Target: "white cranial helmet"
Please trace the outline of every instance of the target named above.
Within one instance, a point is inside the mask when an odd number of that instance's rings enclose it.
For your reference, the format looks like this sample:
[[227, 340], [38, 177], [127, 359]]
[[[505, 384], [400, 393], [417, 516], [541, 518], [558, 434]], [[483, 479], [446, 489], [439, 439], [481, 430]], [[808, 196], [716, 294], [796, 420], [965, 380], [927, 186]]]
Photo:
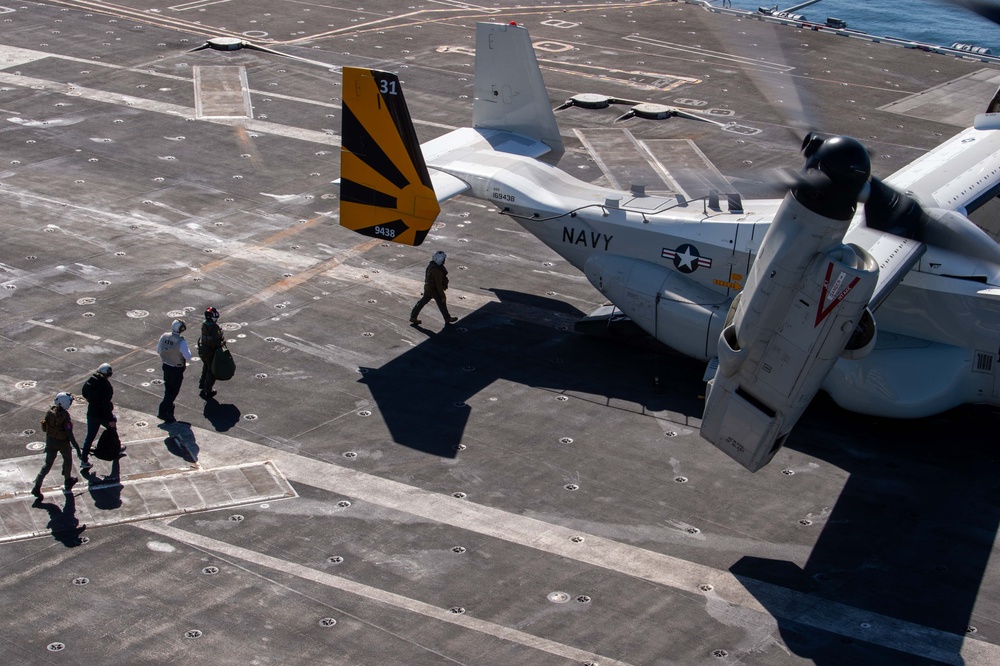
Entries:
[[113, 373], [111, 365], [107, 363], [102, 363], [96, 371], [106, 377], [110, 377]]
[[433, 261], [439, 265], [443, 265], [447, 256], [445, 252], [441, 251], [436, 251], [432, 257]]
[[180, 320], [174, 320], [171, 325], [171, 329], [174, 334], [179, 334], [186, 330], [186, 325], [184, 321]]
[[64, 409], [69, 409], [73, 401], [73, 396], [70, 394], [65, 392], [61, 392], [56, 395], [55, 399], [55, 403]]

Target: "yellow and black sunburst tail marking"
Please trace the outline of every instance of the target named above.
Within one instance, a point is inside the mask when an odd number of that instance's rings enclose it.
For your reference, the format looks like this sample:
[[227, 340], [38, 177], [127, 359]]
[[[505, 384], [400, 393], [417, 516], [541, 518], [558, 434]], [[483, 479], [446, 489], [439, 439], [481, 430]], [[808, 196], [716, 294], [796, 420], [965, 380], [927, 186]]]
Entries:
[[373, 70], [344, 67], [343, 86], [340, 224], [363, 235], [415, 246], [423, 242], [440, 209], [420, 147], [403, 96], [398, 77], [394, 74]]

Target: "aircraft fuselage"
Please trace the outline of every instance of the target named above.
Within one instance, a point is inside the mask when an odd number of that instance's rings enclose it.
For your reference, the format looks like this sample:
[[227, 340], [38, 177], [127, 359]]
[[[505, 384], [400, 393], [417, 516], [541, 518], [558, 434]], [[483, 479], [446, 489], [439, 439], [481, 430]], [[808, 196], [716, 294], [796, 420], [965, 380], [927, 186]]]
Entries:
[[[450, 134], [424, 146], [430, 169], [443, 164], [446, 172], [470, 185], [466, 194], [491, 203], [588, 276], [593, 284], [641, 327], [664, 344], [695, 358], [706, 360], [716, 357], [719, 337], [734, 297], [742, 290], [755, 256], [782, 200], [752, 200], [743, 202], [742, 212], [709, 208], [706, 202], [643, 195], [591, 185], [533, 157], [495, 151], [491, 145], [498, 139], [466, 129], [454, 141], [461, 155], [447, 149]], [[1000, 403], [1000, 389], [992, 369], [1000, 352], [1000, 300], [995, 285], [1000, 266], [977, 267], [986, 274], [988, 284], [941, 268], [944, 262], [957, 267], [962, 259], [930, 246], [925, 255], [878, 308], [879, 347], [863, 360], [839, 360], [824, 387], [844, 406], [860, 412], [900, 416], [920, 416], [939, 412], [966, 402]], [[895, 371], [908, 368], [937, 372], [949, 367], [939, 381], [911, 382]], [[990, 363], [990, 373], [982, 372], [984, 363]]]

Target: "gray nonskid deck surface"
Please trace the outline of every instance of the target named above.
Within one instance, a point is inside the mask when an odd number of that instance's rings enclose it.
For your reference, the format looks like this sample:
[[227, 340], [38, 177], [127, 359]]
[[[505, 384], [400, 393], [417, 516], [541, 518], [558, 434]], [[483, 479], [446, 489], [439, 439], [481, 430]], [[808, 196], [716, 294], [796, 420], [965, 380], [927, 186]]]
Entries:
[[[0, 580], [6, 663], [509, 664], [991, 664], [1000, 662], [995, 535], [1000, 514], [995, 412], [974, 406], [913, 423], [846, 414], [820, 395], [772, 464], [752, 476], [699, 438], [703, 366], [659, 348], [573, 334], [573, 322], [604, 303], [586, 278], [496, 210], [462, 197], [449, 201], [424, 245], [414, 249], [367, 239], [337, 226], [341, 89], [336, 66], [362, 66], [399, 71], [421, 141], [467, 124], [471, 116], [473, 27], [477, 20], [517, 21], [530, 29], [554, 107], [579, 91], [702, 108], [751, 130], [738, 134], [683, 120], [612, 122], [627, 108], [558, 111], [568, 173], [603, 184], [646, 178], [650, 190], [696, 198], [726, 185], [746, 197], [774, 196], [772, 166], [801, 166], [782, 72], [792, 72], [817, 130], [855, 135], [870, 147], [876, 174], [885, 176], [959, 130], [995, 92], [996, 65], [787, 27], [674, 2], [492, 6], [372, 2], [346, 7], [252, 1], [191, 4], [24, 3], [0, 9], [0, 351]], [[112, 363], [119, 427], [129, 451], [116, 468], [101, 460], [69, 493], [61, 492], [58, 460], [39, 503], [27, 493], [41, 463], [39, 421], [56, 391], [73, 391], [103, 362]], [[239, 370], [209, 403], [197, 398], [198, 362], [187, 370], [173, 425], [155, 419], [162, 386], [155, 341], [175, 317], [187, 318], [190, 344], [207, 305], [217, 306]], [[429, 254], [448, 252], [450, 308], [461, 320], [446, 329], [432, 305], [419, 328], [408, 324]], [[300, 59], [251, 50], [192, 50], [218, 35], [247, 39]], [[87, 415], [81, 400], [71, 410], [81, 442]], [[759, 46], [780, 39], [785, 59]]]
[[293, 497], [294, 492], [270, 464], [259, 463], [211, 470], [149, 475], [137, 478], [111, 470], [102, 477], [90, 470], [82, 475], [84, 483], [66, 490], [59, 486], [43, 488], [43, 497], [37, 499], [21, 491], [15, 497], [0, 501], [0, 542], [51, 534], [63, 541], [82, 534], [84, 529], [249, 504]]

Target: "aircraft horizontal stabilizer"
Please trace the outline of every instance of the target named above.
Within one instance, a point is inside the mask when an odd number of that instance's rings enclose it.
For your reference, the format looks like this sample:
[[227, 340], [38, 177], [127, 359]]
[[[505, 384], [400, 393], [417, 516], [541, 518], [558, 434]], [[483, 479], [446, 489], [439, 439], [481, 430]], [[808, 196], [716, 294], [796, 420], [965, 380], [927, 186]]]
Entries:
[[437, 197], [396, 75], [375, 70], [343, 67], [343, 117], [341, 163], [341, 196], [340, 225], [364, 235], [413, 246], [422, 243], [440, 211]]

